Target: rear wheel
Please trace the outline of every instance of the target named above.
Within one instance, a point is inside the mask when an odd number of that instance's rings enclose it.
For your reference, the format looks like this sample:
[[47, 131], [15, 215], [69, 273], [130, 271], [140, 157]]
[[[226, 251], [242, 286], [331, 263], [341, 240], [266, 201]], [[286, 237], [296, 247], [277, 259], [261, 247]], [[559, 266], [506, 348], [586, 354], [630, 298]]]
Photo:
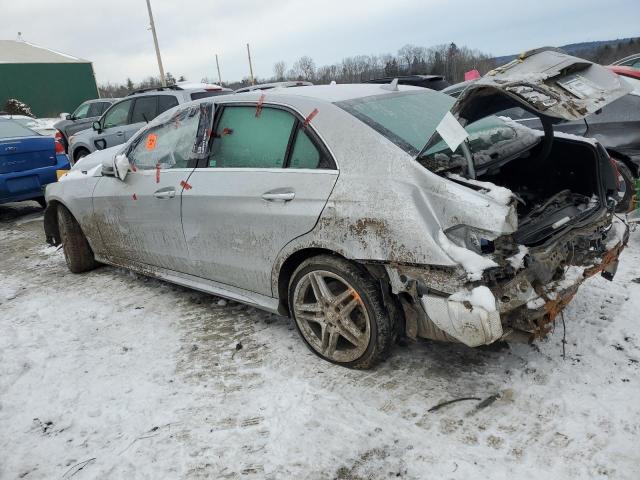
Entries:
[[321, 358], [346, 367], [363, 369], [370, 368], [388, 355], [392, 342], [392, 330], [389, 315], [384, 306], [377, 284], [364, 269], [341, 258], [327, 255], [321, 255], [307, 260], [300, 265], [292, 277], [289, 287], [289, 307], [298, 331], [309, 348]]
[[70, 271], [74, 273], [81, 273], [95, 268], [99, 265], [95, 260], [93, 253], [84, 234], [81, 229], [79, 224], [66, 207], [59, 205], [57, 209], [58, 227], [65, 257], [66, 262]]

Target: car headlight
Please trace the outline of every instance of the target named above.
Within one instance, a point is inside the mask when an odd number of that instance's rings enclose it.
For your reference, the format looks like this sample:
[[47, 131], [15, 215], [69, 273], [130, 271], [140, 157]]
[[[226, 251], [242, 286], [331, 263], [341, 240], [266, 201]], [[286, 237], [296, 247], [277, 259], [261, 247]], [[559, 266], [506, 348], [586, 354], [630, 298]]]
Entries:
[[484, 254], [493, 253], [495, 250], [494, 242], [492, 240], [496, 236], [490, 232], [465, 225], [457, 225], [445, 231], [446, 236], [457, 245], [480, 254]]
[[68, 140], [69, 144], [71, 144], [75, 143], [76, 138], [75, 135], [71, 135], [73, 136], [70, 136]]

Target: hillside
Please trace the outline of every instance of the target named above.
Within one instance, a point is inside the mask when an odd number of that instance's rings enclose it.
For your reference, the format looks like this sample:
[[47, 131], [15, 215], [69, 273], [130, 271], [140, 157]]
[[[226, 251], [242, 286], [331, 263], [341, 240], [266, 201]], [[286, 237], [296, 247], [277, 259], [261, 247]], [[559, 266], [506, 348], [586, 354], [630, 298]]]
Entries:
[[[561, 46], [559, 48], [570, 54], [591, 60], [600, 63], [607, 64], [634, 53], [640, 53], [640, 37], [633, 37], [631, 38], [574, 43]], [[518, 53], [510, 55], [495, 57], [496, 66], [502, 65], [517, 57]]]

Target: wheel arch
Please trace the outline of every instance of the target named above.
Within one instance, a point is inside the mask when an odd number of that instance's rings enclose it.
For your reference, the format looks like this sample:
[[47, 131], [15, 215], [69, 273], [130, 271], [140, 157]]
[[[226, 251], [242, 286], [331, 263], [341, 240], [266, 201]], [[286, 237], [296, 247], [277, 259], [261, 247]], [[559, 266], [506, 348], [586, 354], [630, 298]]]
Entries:
[[61, 244], [57, 212], [60, 205], [64, 206], [64, 204], [58, 200], [51, 199], [47, 204], [44, 214], [44, 229], [47, 243], [53, 246], [57, 246]]
[[363, 262], [351, 259], [336, 250], [322, 246], [309, 246], [298, 249], [287, 256], [283, 261], [278, 271], [276, 290], [278, 297], [278, 312], [283, 315], [290, 316], [288, 297], [289, 293], [289, 284], [292, 277], [298, 266], [308, 259], [320, 255], [332, 255], [353, 263], [357, 265], [367, 272], [378, 284], [383, 300], [384, 305], [387, 309], [394, 323], [399, 326], [402, 332], [404, 328], [404, 317], [398, 302], [391, 292], [390, 281], [387, 272], [382, 263], [376, 262]]
[[288, 295], [289, 283], [293, 274], [301, 263], [308, 259], [322, 254], [335, 255], [345, 259], [345, 257], [330, 249], [322, 247], [304, 247], [293, 252], [284, 259], [278, 271], [276, 288], [279, 302], [278, 309], [279, 313], [286, 315], [290, 315], [288, 304]]
[[622, 163], [627, 166], [634, 176], [637, 178], [640, 176], [640, 166], [633, 161], [629, 156], [615, 149], [611, 148], [606, 148], [607, 151], [613, 159]]

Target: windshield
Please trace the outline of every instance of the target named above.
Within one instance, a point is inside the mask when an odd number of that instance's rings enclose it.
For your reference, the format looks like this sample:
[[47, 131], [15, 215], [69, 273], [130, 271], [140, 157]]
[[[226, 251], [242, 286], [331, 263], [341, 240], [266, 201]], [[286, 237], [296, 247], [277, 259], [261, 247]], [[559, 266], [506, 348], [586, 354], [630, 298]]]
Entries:
[[411, 155], [417, 155], [435, 131], [436, 127], [455, 102], [454, 98], [426, 89], [422, 91], [411, 91], [392, 94], [385, 94], [338, 102], [336, 105], [353, 115], [383, 135]]
[[[340, 102], [336, 104], [358, 118], [387, 138], [411, 155], [417, 155], [435, 133], [434, 144], [417, 159], [426, 167], [436, 172], [463, 167], [467, 164], [460, 146], [453, 153], [435, 130], [445, 115], [453, 106], [455, 99], [434, 91], [426, 90], [399, 93], [390, 95], [381, 95]], [[539, 142], [541, 138], [534, 131], [509, 119], [495, 116], [488, 116], [466, 126], [464, 130], [468, 133], [467, 144], [473, 157], [475, 166], [480, 168], [495, 161], [513, 157]]]
[[0, 139], [5, 138], [27, 137], [32, 136], [40, 136], [37, 133], [25, 127], [19, 123], [13, 120], [0, 119]]

